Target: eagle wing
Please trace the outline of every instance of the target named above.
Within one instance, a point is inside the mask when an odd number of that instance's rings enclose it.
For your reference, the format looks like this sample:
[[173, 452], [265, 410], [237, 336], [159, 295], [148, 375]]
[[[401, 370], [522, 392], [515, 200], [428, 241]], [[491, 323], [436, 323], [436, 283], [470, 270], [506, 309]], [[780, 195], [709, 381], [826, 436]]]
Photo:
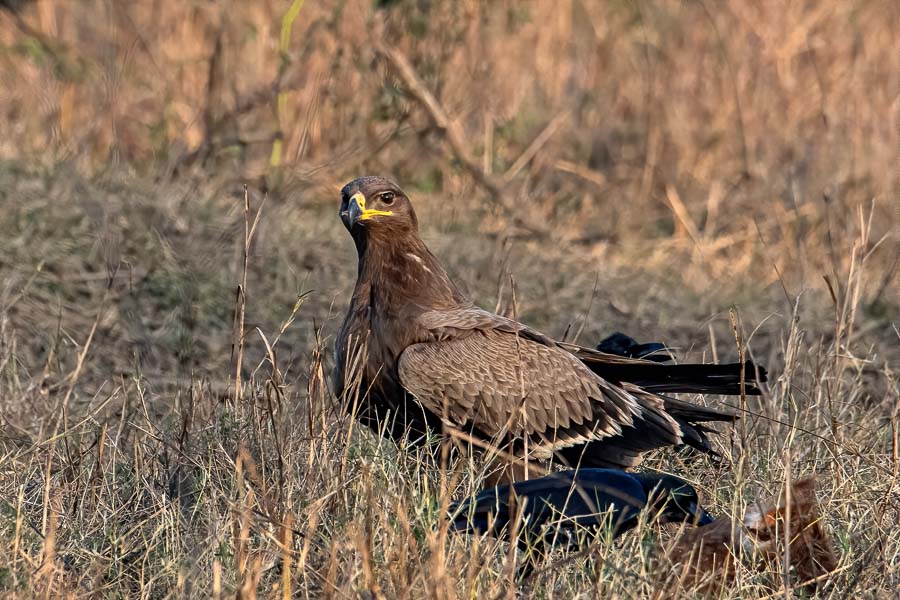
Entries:
[[665, 412], [662, 399], [628, 384], [611, 384], [594, 373], [573, 354], [540, 334], [516, 322], [473, 307], [466, 309], [425, 313], [419, 320], [434, 334], [434, 341], [412, 344], [405, 349], [399, 359], [398, 372], [401, 383], [429, 411], [442, 417], [447, 424], [459, 428], [473, 427], [483, 436], [497, 440], [527, 438], [535, 455], [546, 457], [560, 449], [611, 438], [629, 438], [631, 432], [653, 437], [652, 447], [680, 443], [681, 431], [677, 422]]

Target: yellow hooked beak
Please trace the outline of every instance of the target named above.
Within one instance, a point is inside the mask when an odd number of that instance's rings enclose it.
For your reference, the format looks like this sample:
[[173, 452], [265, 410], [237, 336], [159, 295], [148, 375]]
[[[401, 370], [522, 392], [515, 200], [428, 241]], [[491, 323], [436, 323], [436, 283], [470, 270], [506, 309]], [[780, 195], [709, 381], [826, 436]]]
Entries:
[[365, 196], [360, 192], [356, 192], [350, 199], [348, 209], [351, 223], [368, 220], [376, 216], [388, 216], [393, 214], [392, 211], [387, 211], [371, 209], [366, 209], [366, 201]]

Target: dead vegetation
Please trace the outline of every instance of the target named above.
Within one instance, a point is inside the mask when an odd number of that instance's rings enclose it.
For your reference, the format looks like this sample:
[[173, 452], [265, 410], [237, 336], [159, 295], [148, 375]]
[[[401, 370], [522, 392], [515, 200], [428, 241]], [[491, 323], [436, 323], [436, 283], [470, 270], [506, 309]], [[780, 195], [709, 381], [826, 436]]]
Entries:
[[[736, 564], [734, 584], [717, 590], [717, 597], [890, 597], [900, 585], [896, 247], [895, 222], [898, 135], [896, 7], [890, 2], [479, 2], [305, 2], [159, 3], [39, 2], [0, 11], [0, 537], [0, 589], [7, 596], [480, 597], [512, 596], [519, 555], [493, 540], [447, 536], [441, 513], [451, 500], [479, 488], [481, 472], [420, 468], [434, 459], [364, 432], [334, 409], [326, 381], [333, 333], [355, 276], [355, 255], [336, 214], [338, 185], [361, 173], [391, 174], [411, 192], [426, 240], [479, 304], [507, 312], [553, 335], [590, 343], [618, 328], [642, 340], [666, 340], [682, 359], [735, 360], [740, 348], [771, 370], [770, 391], [759, 399], [718, 398], [746, 410], [746, 418], [721, 436], [722, 465], [665, 451], [647, 465], [688, 478], [712, 513], [735, 518], [758, 498], [778, 498], [788, 482], [815, 473], [824, 530], [837, 545], [837, 567], [814, 591], [774, 562], [760, 570]], [[523, 585], [537, 597], [650, 597], [673, 576], [657, 551], [678, 541], [678, 531], [647, 525], [615, 542], [598, 537], [583, 554], [551, 556]], [[671, 587], [672, 598], [693, 596], [684, 585]], [[246, 216], [243, 183], [251, 184]]]

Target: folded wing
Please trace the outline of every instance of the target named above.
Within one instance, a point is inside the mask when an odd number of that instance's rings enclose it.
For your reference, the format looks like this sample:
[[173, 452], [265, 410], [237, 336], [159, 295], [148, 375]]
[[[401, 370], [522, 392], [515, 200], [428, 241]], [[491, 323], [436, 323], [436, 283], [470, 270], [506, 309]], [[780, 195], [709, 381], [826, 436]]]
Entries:
[[625, 467], [635, 464], [634, 456], [646, 450], [681, 443], [681, 430], [677, 422], [665, 412], [663, 399], [630, 385], [614, 385], [597, 376], [574, 355], [565, 349], [527, 337], [527, 333], [489, 328], [450, 331], [445, 327], [440, 340], [408, 346], [400, 357], [398, 369], [401, 384], [430, 411], [442, 417], [446, 424], [462, 429], [473, 429], [478, 435], [495, 441], [527, 439], [534, 457], [544, 458], [561, 449], [603, 440], [616, 440], [616, 445], [635, 450]]

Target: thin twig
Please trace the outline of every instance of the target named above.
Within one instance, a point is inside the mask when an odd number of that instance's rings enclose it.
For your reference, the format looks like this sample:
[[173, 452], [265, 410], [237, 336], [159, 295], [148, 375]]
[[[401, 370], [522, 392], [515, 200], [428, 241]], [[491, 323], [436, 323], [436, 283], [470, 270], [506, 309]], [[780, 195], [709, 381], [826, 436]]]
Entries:
[[503, 181], [508, 183], [535, 157], [540, 150], [561, 127], [570, 114], [568, 109], [560, 112], [549, 122], [520, 156], [510, 167], [503, 176]]
[[412, 96], [426, 111], [434, 127], [442, 133], [454, 156], [479, 185], [489, 192], [492, 197], [502, 204], [503, 192], [501, 185], [483, 170], [468, 154], [463, 134], [458, 123], [451, 118], [439, 102], [421, 80], [408, 59], [398, 50], [379, 43], [375, 49], [391, 66]]
[[257, 227], [266, 198], [264, 198], [251, 224], [250, 217], [250, 208], [248, 185], [244, 184], [244, 239], [242, 257], [242, 272], [241, 281], [236, 294], [235, 321], [235, 341], [231, 357], [235, 360], [234, 401], [236, 405], [241, 398], [241, 375], [243, 355], [246, 299], [250, 246]]
[[[459, 124], [449, 116], [447, 112], [418, 76], [410, 62], [399, 50], [377, 42], [375, 49], [378, 54], [385, 59], [401, 80], [409, 93], [425, 110], [434, 128], [440, 132], [447, 143], [453, 156], [469, 174], [479, 187], [488, 192], [489, 196], [511, 216], [514, 223], [534, 234], [547, 236], [546, 227], [526, 218], [520, 207], [508, 200], [504, 191], [505, 178], [500, 182], [486, 172], [468, 152], [465, 137]], [[535, 153], [544, 142], [539, 135], [533, 144]]]

